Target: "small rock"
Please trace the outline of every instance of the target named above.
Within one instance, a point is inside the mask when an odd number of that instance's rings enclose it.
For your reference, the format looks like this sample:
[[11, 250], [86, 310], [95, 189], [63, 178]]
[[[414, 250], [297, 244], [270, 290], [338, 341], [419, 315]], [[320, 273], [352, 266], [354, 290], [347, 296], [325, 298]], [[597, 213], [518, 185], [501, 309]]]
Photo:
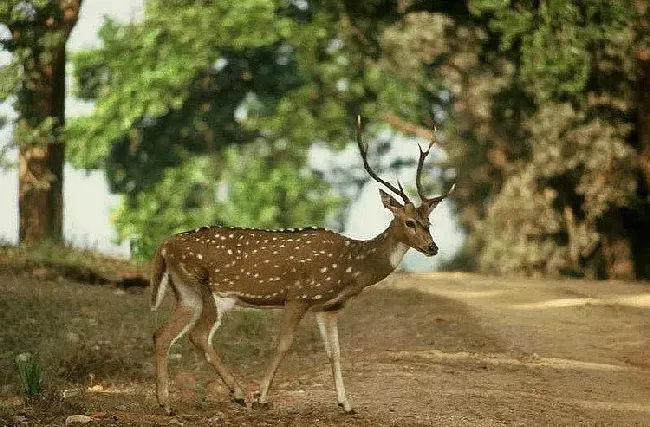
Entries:
[[105, 390], [103, 385], [99, 384], [95, 384], [87, 389], [88, 391], [95, 392], [102, 392]]
[[27, 417], [23, 415], [17, 415], [15, 416], [14, 417], [14, 422], [19, 423], [27, 422]]
[[66, 426], [73, 424], [84, 424], [93, 421], [93, 418], [89, 416], [85, 415], [71, 415], [66, 418], [65, 423]]

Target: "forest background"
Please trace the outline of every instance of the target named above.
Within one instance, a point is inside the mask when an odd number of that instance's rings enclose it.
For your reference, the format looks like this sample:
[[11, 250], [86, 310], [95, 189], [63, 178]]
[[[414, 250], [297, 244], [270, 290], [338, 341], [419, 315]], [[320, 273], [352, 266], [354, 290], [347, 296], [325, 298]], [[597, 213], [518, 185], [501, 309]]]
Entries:
[[[0, 69], [0, 97], [12, 105], [17, 118], [0, 123], [13, 126], [12, 142], [3, 146], [4, 153], [18, 150], [20, 242], [27, 244], [47, 241], [62, 242], [64, 166], [66, 161], [79, 168], [104, 170], [111, 192], [122, 196], [113, 219], [119, 238], [133, 242], [132, 256], [145, 260], [163, 239], [174, 232], [212, 223], [265, 227], [320, 225], [342, 230], [350, 206], [367, 179], [359, 163], [323, 168], [314, 167], [313, 154], [353, 151], [356, 115], [364, 117], [364, 139], [370, 143], [373, 162], [389, 157], [378, 169], [389, 174], [414, 169], [413, 156], [384, 156], [390, 151], [413, 151], [416, 140], [426, 143], [436, 122], [439, 153], [427, 179], [430, 192], [443, 192], [456, 181], [452, 207], [465, 237], [461, 251], [444, 268], [507, 274], [633, 279], [650, 277], [650, 26], [648, 2], [639, 0], [439, 1], [314, 1], [302, 0], [146, 1], [140, 19], [125, 23], [107, 18], [99, 29], [100, 47], [68, 53], [65, 46], [85, 4], [80, 0], [9, 0], [0, 4], [1, 44], [12, 60]], [[81, 99], [95, 102], [91, 115], [65, 119], [66, 68], [69, 72], [68, 89]]]

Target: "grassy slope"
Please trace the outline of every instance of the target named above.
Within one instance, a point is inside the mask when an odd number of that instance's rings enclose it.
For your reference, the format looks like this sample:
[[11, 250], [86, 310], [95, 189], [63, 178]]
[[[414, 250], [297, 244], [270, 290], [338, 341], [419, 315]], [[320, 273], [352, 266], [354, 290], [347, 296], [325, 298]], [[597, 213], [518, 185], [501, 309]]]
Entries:
[[39, 279], [50, 279], [65, 278], [93, 284], [116, 284], [124, 287], [139, 286], [147, 286], [149, 266], [136, 264], [130, 261], [99, 254], [89, 250], [81, 250], [65, 247], [50, 245], [26, 246], [0, 246], [0, 272], [9, 272], [22, 277], [29, 277]]

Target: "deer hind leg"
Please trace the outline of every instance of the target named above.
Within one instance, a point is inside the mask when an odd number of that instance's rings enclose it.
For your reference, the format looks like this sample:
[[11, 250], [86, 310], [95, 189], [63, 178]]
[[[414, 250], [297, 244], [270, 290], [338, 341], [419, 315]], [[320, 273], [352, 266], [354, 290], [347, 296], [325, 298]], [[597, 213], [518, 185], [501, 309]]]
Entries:
[[351, 414], [355, 413], [347, 399], [342, 375], [340, 359], [340, 351], [338, 335], [338, 327], [337, 323], [338, 311], [329, 311], [327, 312], [317, 312], [316, 315], [317, 324], [323, 341], [327, 356], [330, 362], [334, 379], [338, 402], [339, 407], [343, 408], [345, 412]]
[[221, 324], [222, 316], [225, 311], [233, 306], [227, 302], [223, 302], [221, 298], [215, 296], [214, 298], [206, 292], [203, 296], [204, 305], [201, 315], [189, 335], [189, 339], [198, 349], [202, 351], [207, 362], [212, 366], [223, 381], [230, 390], [234, 402], [246, 407], [244, 390], [223, 363], [213, 347], [212, 342], [215, 333]]
[[191, 329], [200, 317], [202, 310], [202, 304], [200, 296], [193, 290], [175, 277], [173, 281], [174, 290], [176, 291], [177, 299], [176, 307], [170, 319], [157, 330], [154, 335], [154, 344], [156, 367], [156, 383], [157, 399], [159, 404], [167, 414], [173, 414], [169, 402], [168, 354], [171, 346], [180, 338]]
[[265, 374], [260, 384], [259, 396], [253, 404], [253, 408], [260, 409], [266, 409], [270, 407], [268, 400], [268, 391], [278, 367], [282, 359], [289, 349], [293, 341], [295, 329], [309, 307], [308, 305], [300, 301], [291, 301], [286, 303], [281, 323], [280, 331], [277, 348], [269, 363]]

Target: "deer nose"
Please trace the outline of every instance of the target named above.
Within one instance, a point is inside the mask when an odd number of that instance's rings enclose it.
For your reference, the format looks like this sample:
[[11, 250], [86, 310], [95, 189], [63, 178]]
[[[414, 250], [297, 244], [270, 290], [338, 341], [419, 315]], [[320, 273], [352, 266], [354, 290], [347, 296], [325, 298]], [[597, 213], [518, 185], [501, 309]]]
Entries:
[[427, 247], [429, 253], [432, 255], [436, 255], [438, 252], [438, 248], [434, 241], [432, 242], [428, 248]]

